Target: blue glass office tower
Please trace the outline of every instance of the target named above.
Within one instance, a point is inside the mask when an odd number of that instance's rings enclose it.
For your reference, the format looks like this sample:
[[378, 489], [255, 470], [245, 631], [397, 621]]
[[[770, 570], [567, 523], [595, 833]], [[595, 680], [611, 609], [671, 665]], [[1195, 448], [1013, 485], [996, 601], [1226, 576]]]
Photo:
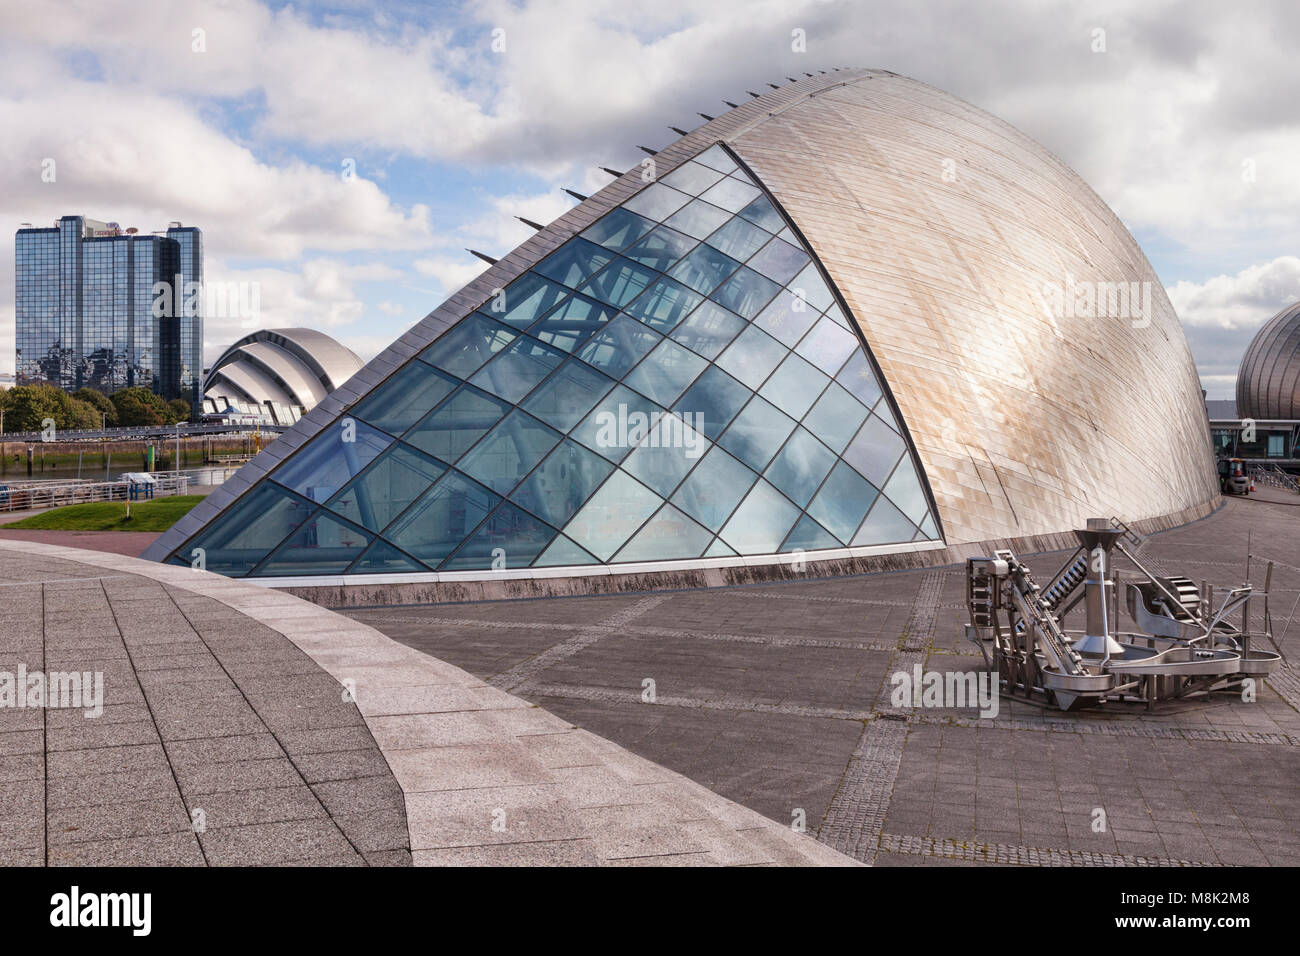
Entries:
[[[168, 399], [182, 398], [196, 408], [201, 400], [203, 299], [202, 231], [175, 223], [163, 233], [142, 235], [80, 216], [64, 216], [51, 228], [20, 228], [16, 234], [16, 371], [18, 384], [48, 383], [70, 391], [86, 386], [108, 393], [130, 386], [144, 386]], [[160, 282], [168, 283], [173, 293], [155, 310], [155, 287]]]

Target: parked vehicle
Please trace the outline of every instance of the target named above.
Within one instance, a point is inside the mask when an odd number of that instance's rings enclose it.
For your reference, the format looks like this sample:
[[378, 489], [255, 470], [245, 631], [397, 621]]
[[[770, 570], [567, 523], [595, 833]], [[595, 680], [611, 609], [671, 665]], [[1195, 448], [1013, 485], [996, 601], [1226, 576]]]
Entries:
[[1253, 481], [1246, 473], [1244, 460], [1237, 458], [1224, 458], [1218, 460], [1218, 469], [1221, 492], [1225, 494], [1231, 494], [1248, 495], [1253, 488]]

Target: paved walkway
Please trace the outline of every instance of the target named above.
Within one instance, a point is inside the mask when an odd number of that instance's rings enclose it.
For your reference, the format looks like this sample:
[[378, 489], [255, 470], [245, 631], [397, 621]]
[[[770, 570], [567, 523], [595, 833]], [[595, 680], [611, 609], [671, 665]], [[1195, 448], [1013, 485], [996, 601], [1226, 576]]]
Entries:
[[77, 671], [103, 675], [102, 715], [88, 717], [79, 709], [0, 707], [0, 864], [371, 864], [849, 864], [853, 861], [792, 830], [450, 665], [399, 644], [367, 626], [283, 594], [201, 572], [62, 547], [0, 540], [0, 674]]
[[[979, 652], [964, 640], [964, 568], [948, 568], [702, 591], [352, 610], [347, 614], [480, 677], [783, 824], [799, 818], [828, 845], [876, 865], [1005, 863], [1098, 865], [1299, 864], [1300, 848], [1300, 679], [1288, 668], [1261, 687], [1255, 704], [1229, 696], [1164, 704], [1152, 714], [1127, 705], [1069, 715], [1007, 700], [994, 720], [969, 711], [896, 708], [889, 702], [889, 674], [921, 664], [928, 670], [981, 670]], [[1262, 496], [1228, 500], [1218, 514], [1152, 538], [1141, 556], [1218, 587], [1242, 582], [1249, 549], [1253, 580], [1261, 585], [1265, 559], [1275, 561], [1271, 606], [1275, 632], [1282, 632], [1300, 590], [1300, 510]], [[1300, 666], [1300, 615], [1281, 641], [1291, 663]], [[1023, 555], [1042, 581], [1066, 555]], [[1262, 626], [1263, 601], [1251, 608]]]

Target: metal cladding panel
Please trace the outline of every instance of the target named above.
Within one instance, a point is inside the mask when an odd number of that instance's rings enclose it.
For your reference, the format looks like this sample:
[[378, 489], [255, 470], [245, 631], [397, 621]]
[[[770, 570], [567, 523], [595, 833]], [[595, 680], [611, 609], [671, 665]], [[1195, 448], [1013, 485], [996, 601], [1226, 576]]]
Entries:
[[[1196, 374], [1178, 320], [1137, 244], [1101, 200], [1053, 156], [1005, 123], [926, 85], [880, 71], [856, 70], [821, 75], [782, 86], [708, 122], [660, 150], [653, 159], [660, 178], [713, 143], [724, 142], [739, 155], [784, 208], [841, 293], [877, 363], [920, 457], [949, 544], [1061, 531], [1100, 513], [1135, 519], [1173, 514], [1217, 498], [1217, 483]], [[339, 416], [361, 396], [542, 258], [648, 185], [637, 166], [511, 251], [427, 316], [304, 419], [195, 509], [145, 553], [162, 561], [267, 473]], [[1041, 293], [1046, 284], [1068, 281], [1149, 282], [1153, 308], [1148, 326], [1137, 329], [1128, 318], [1094, 319], [1048, 313]]]
[[1300, 418], [1300, 302], [1280, 312], [1262, 326], [1247, 348], [1240, 365], [1236, 389], [1236, 415], [1259, 420]]
[[[1134, 520], [1169, 514], [1214, 499], [1218, 493], [1198, 378], [1178, 320], [1151, 266], [1120, 221], [1082, 181], [1051, 154], [1000, 120], [939, 91], [900, 76], [874, 74], [809, 97], [727, 142], [786, 208], [842, 293], [888, 384], [921, 458], [950, 544], [1065, 530], [1099, 514]], [[1106, 303], [1089, 316], [1085, 298], [1065, 308], [1068, 290], [1103, 292], [1122, 281], [1150, 293], [1151, 315]]]

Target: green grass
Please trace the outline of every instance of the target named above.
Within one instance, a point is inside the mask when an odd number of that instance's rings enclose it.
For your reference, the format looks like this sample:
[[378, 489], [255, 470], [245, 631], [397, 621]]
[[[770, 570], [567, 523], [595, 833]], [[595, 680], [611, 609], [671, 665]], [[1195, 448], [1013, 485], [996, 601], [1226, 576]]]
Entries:
[[185, 495], [130, 502], [130, 517], [126, 516], [126, 502], [101, 502], [73, 505], [52, 509], [3, 526], [11, 529], [162, 532], [168, 529], [205, 497], [202, 495]]

